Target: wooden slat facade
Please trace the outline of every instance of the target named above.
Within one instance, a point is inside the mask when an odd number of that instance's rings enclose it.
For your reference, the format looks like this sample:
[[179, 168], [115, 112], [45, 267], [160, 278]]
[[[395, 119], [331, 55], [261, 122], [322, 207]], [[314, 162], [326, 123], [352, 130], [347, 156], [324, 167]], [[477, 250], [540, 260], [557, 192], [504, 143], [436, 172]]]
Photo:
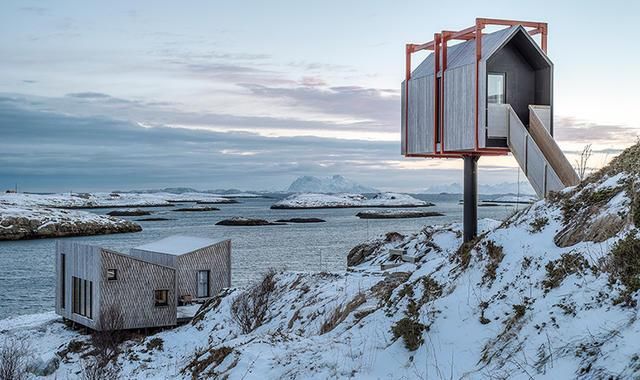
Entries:
[[[196, 298], [197, 292], [197, 271], [205, 270], [209, 272], [209, 297], [215, 296], [222, 288], [231, 287], [231, 240], [225, 240], [182, 255], [173, 255], [137, 250], [135, 255], [128, 255], [94, 246], [67, 241], [59, 241], [56, 245], [55, 267], [56, 271], [56, 296], [55, 307], [56, 313], [67, 319], [96, 330], [102, 329], [100, 317], [114, 310], [122, 316], [121, 329], [173, 326], [177, 324], [177, 308], [179, 296], [188, 294]], [[86, 316], [75, 312], [73, 306], [73, 277], [87, 281], [87, 291], [90, 283], [90, 296], [82, 297], [81, 311], [88, 311]], [[155, 290], [167, 290], [167, 305], [155, 305]], [[115, 270], [116, 279], [108, 279], [108, 270]], [[85, 299], [91, 306], [83, 304]]]

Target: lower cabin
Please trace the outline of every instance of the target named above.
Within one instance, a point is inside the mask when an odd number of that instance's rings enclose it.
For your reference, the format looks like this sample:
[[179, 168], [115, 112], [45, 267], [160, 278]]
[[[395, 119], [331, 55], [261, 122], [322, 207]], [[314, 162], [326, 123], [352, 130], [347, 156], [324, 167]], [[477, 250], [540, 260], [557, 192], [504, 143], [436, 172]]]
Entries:
[[108, 249], [69, 241], [58, 241], [56, 247], [56, 294], [55, 305], [56, 313], [69, 320], [95, 330], [116, 330], [175, 326], [178, 322], [179, 308], [194, 301], [202, 302], [214, 296], [222, 289], [231, 286], [231, 240], [215, 240], [185, 236], [172, 236], [161, 240], [132, 249], [129, 255]]

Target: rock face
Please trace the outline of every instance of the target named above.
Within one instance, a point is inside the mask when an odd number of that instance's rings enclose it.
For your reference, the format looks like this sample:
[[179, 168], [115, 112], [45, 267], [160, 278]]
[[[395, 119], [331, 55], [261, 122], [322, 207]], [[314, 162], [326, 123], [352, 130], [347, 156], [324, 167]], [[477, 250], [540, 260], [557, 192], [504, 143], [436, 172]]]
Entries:
[[288, 219], [281, 219], [275, 221], [278, 223], [319, 223], [326, 222], [325, 220], [318, 218], [292, 218]]
[[107, 213], [107, 215], [112, 216], [141, 216], [150, 215], [151, 213], [150, 211], [139, 209], [133, 209], [129, 210], [115, 210]]
[[420, 218], [427, 217], [444, 216], [444, 214], [437, 212], [424, 211], [414, 210], [385, 210], [381, 211], [365, 211], [357, 213], [356, 216], [362, 219], [388, 219], [411, 218]]
[[31, 207], [21, 207], [0, 205], [0, 240], [13, 240], [82, 236], [117, 233], [138, 232], [143, 230], [138, 224], [128, 221], [81, 211]]
[[272, 222], [262, 219], [253, 218], [237, 217], [233, 217], [235, 218], [226, 219], [216, 223], [216, 225], [229, 226], [258, 226], [279, 225], [283, 225], [287, 223]]
[[374, 254], [377, 250], [385, 244], [391, 242], [400, 241], [405, 238], [402, 234], [395, 232], [390, 232], [386, 234], [384, 239], [379, 239], [360, 244], [351, 249], [347, 256], [347, 267], [357, 266], [365, 261], [369, 257]]

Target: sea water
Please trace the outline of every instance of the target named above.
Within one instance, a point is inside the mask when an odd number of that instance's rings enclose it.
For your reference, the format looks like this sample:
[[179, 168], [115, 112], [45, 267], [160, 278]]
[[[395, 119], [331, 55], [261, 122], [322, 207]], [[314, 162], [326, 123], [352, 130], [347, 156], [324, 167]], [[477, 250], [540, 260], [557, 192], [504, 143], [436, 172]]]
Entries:
[[[347, 252], [357, 244], [390, 231], [411, 234], [418, 232], [424, 225], [443, 224], [462, 220], [462, 208], [456, 197], [446, 197], [419, 195], [415, 197], [437, 204], [424, 210], [441, 212], [446, 216], [410, 219], [364, 220], [354, 215], [363, 209], [270, 210], [270, 206], [276, 199], [258, 198], [238, 199], [240, 203], [215, 205], [220, 211], [202, 212], [175, 212], [171, 208], [188, 207], [195, 204], [177, 205], [173, 207], [150, 208], [151, 216], [173, 219], [165, 221], [138, 222], [143, 228], [142, 232], [134, 233], [65, 238], [69, 240], [110, 248], [127, 254], [130, 248], [175, 234], [180, 234], [232, 240], [232, 286], [243, 286], [255, 279], [270, 268], [298, 271], [345, 271]], [[9, 242], [0, 242], [0, 319], [12, 316], [54, 310], [55, 281], [54, 260], [56, 239], [43, 239]], [[266, 219], [271, 221], [296, 217], [313, 217], [323, 219], [326, 223], [313, 223], [247, 227], [241, 226], [216, 226], [215, 222], [235, 216]], [[492, 207], [479, 207], [479, 218], [502, 219], [513, 211], [515, 205], [501, 205]], [[114, 209], [96, 209], [88, 211], [104, 214]], [[126, 217], [132, 221], [146, 217]]]

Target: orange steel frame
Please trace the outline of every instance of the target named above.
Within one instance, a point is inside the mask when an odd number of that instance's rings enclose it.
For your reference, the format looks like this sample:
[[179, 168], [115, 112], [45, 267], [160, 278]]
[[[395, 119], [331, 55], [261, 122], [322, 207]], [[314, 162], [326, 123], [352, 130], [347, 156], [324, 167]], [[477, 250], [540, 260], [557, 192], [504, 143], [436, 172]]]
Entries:
[[[457, 31], [449, 31], [445, 30], [439, 33], [435, 33], [432, 41], [422, 44], [406, 44], [405, 55], [406, 59], [405, 63], [406, 69], [405, 78], [405, 138], [404, 145], [405, 157], [444, 158], [460, 158], [471, 155], [489, 155], [494, 156], [508, 154], [509, 150], [505, 148], [479, 148], [479, 64], [482, 57], [482, 31], [487, 25], [510, 26], [522, 25], [524, 27], [534, 29], [527, 31], [531, 36], [541, 34], [541, 48], [547, 54], [547, 41], [548, 27], [547, 23], [511, 20], [476, 18], [475, 26]], [[447, 42], [453, 40], [467, 40], [475, 39], [476, 51], [475, 94], [475, 145], [473, 150], [463, 151], [446, 151], [444, 144], [444, 100], [445, 93], [444, 89], [445, 71], [447, 67]], [[409, 81], [411, 77], [411, 54], [424, 50], [434, 50], [434, 99], [439, 101], [434, 101], [434, 154], [408, 154], [408, 119], [409, 97]], [[440, 147], [439, 152], [436, 139], [439, 127]], [[439, 87], [437, 83], [437, 79], [440, 72], [442, 73]], [[437, 111], [441, 112], [440, 123], [438, 123]], [[439, 105], [440, 110], [436, 109]]]

